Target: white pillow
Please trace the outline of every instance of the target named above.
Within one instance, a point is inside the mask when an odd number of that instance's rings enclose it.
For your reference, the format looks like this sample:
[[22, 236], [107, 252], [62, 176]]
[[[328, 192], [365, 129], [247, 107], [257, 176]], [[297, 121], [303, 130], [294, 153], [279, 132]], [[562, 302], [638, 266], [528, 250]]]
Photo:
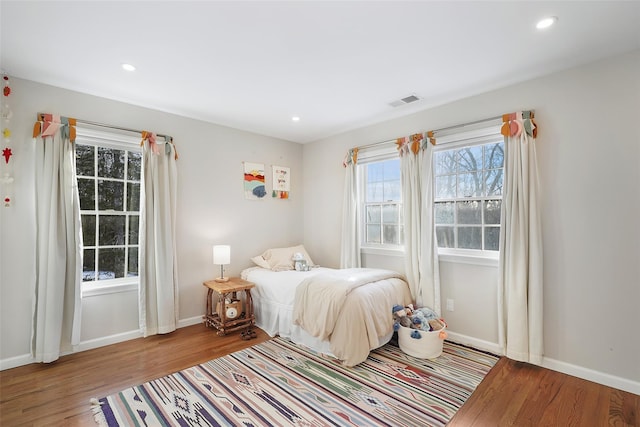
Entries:
[[[309, 266], [313, 266], [314, 264], [303, 245], [298, 245], [298, 246], [282, 248], [274, 248], [266, 250], [261, 256], [268, 264], [270, 269], [274, 271], [281, 271], [294, 270], [293, 254], [297, 252], [302, 253], [306, 260]], [[255, 258], [261, 257], [259, 256]]]
[[268, 262], [264, 259], [262, 255], [259, 255], [250, 259], [258, 266], [262, 268], [269, 269], [271, 269], [271, 267]]

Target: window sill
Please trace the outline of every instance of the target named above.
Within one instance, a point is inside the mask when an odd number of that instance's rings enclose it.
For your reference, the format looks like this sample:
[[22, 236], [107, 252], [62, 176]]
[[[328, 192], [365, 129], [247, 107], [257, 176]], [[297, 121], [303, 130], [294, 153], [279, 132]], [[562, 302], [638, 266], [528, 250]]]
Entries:
[[463, 251], [449, 251], [440, 249], [438, 253], [438, 258], [440, 262], [457, 263], [462, 264], [481, 265], [479, 266], [498, 267], [499, 265], [499, 253], [491, 253], [487, 254], [485, 253], [478, 254], [462, 252]]
[[380, 255], [387, 256], [404, 257], [404, 248], [391, 248], [369, 247], [361, 247], [360, 252], [367, 255]]
[[82, 298], [91, 297], [110, 294], [128, 292], [137, 291], [139, 287], [139, 282], [137, 277], [135, 281], [130, 281], [130, 280], [122, 282], [106, 284], [97, 284], [94, 282], [82, 283]]

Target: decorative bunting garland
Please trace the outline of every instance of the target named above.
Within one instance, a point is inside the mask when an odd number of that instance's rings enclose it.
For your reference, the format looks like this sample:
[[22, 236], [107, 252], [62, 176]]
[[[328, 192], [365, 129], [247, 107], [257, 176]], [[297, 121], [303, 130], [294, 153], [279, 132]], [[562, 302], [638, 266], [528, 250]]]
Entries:
[[14, 179], [12, 172], [14, 162], [10, 163], [11, 159], [14, 154], [11, 145], [11, 131], [9, 127], [9, 123], [13, 113], [8, 102], [8, 98], [11, 93], [11, 88], [9, 84], [9, 76], [3, 73], [3, 99], [1, 113], [1, 117], [3, 122], [2, 127], [2, 135], [4, 148], [2, 150], [2, 156], [4, 159], [3, 172], [0, 181], [2, 185], [2, 203], [4, 207], [11, 207], [13, 200], [12, 192]]
[[501, 134], [506, 137], [517, 137], [521, 135], [523, 131], [528, 135], [534, 138], [537, 138], [537, 126], [534, 117], [534, 111], [520, 111], [513, 113], [505, 114], [502, 116], [503, 122], [501, 129]]

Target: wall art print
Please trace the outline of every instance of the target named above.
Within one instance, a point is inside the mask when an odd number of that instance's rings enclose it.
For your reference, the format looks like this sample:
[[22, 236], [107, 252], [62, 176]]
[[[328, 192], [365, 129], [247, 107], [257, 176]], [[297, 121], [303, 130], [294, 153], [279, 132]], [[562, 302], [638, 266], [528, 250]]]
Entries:
[[255, 200], [264, 198], [266, 194], [264, 164], [253, 163], [249, 162], [244, 162], [244, 190], [246, 199]]
[[290, 190], [290, 168], [286, 167], [278, 166], [272, 166], [273, 172], [273, 189], [272, 196], [273, 198], [288, 199]]

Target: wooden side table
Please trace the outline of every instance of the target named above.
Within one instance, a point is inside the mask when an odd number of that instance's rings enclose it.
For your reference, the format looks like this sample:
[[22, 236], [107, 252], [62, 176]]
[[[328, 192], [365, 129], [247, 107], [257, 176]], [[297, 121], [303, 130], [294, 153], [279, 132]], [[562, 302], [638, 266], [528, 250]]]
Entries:
[[[242, 335], [245, 339], [254, 337], [255, 333], [251, 331], [251, 327], [255, 324], [255, 317], [253, 311], [253, 305], [250, 290], [255, 284], [239, 278], [231, 278], [226, 282], [217, 282], [214, 280], [204, 281], [203, 285], [208, 288], [206, 307], [206, 313], [203, 317], [205, 325], [217, 329], [218, 336], [224, 336], [227, 332], [245, 328], [246, 330]], [[237, 317], [231, 319], [227, 315], [227, 297], [231, 300], [237, 300], [237, 292], [245, 291], [245, 309], [243, 313], [237, 313]], [[214, 292], [216, 296], [217, 303], [214, 302]]]

